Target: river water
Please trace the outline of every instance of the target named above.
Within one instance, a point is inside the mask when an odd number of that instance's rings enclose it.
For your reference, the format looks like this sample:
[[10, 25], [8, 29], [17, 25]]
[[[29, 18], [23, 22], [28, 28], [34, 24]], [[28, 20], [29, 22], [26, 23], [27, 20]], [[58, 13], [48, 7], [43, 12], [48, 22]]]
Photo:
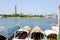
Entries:
[[0, 18], [0, 26], [2, 26], [6, 29], [4, 30], [3, 31], [7, 30], [6, 31], [8, 34], [9, 32], [9, 35], [13, 34], [14, 30], [11, 30], [16, 28], [17, 27], [12, 27], [17, 25], [21, 28], [22, 28], [27, 25], [29, 25], [32, 31], [32, 28], [34, 28], [34, 26], [38, 25], [43, 31], [51, 29], [51, 26], [55, 24], [57, 20], [57, 18]]

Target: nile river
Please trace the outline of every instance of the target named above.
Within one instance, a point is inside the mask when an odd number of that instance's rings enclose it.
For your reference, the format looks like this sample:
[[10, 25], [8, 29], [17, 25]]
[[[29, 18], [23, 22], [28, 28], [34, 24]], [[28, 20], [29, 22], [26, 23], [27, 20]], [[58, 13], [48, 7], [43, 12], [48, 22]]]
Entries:
[[28, 25], [32, 28], [31, 29], [35, 26], [37, 25], [40, 26], [41, 29], [43, 30], [50, 29], [53, 24], [55, 24], [57, 19], [55, 18], [5, 18], [7, 19], [3, 18], [0, 18], [0, 26], [9, 27], [16, 25], [21, 26], [19, 27], [23, 27], [27, 25]]
[[12, 30], [16, 28], [12, 26], [16, 26], [16, 25], [20, 27], [21, 28], [22, 28], [27, 25], [29, 25], [32, 31], [32, 28], [34, 28], [34, 26], [38, 25], [43, 31], [46, 30], [51, 29], [51, 26], [55, 24], [57, 20], [56, 18], [0, 18], [0, 26], [3, 26], [5, 29], [3, 31], [7, 30], [6, 31], [9, 35], [13, 34], [14, 30]]

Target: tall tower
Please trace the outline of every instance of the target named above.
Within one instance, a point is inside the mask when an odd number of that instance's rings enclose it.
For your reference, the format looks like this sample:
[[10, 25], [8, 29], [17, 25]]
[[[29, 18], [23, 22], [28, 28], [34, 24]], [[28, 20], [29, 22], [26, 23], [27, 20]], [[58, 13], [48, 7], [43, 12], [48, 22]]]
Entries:
[[59, 6], [59, 15], [60, 13], [60, 4]]
[[17, 6], [15, 4], [15, 14], [17, 14]]
[[16, 16], [15, 21], [14, 24], [17, 25], [17, 15], [16, 15], [17, 13], [17, 6], [15, 4], [15, 18]]

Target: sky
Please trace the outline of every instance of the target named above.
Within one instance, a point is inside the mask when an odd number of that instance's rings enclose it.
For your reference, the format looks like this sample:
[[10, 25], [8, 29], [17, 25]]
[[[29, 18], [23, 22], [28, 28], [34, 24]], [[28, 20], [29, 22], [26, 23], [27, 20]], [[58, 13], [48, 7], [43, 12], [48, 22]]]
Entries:
[[58, 5], [60, 4], [60, 0], [0, 0], [0, 14], [13, 14], [15, 12], [15, 8], [14, 8], [16, 4], [17, 8], [17, 13], [32, 14], [57, 14], [58, 12]]

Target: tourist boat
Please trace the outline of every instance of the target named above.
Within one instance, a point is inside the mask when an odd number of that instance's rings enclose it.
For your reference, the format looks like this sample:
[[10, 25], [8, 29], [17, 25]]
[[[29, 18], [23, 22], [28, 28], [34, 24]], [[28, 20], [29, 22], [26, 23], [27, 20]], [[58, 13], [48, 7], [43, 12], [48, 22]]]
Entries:
[[0, 26], [0, 40], [6, 40], [6, 37], [8, 37], [4, 35], [7, 35], [2, 33], [3, 31], [5, 34], [4, 27], [2, 26]]
[[14, 37], [12, 36], [14, 31], [20, 28], [19, 26], [12, 26], [9, 28], [8, 26], [7, 28], [4, 26], [0, 26], [0, 40], [10, 40], [10, 38]]
[[44, 38], [44, 34], [42, 30], [40, 30], [42, 29], [38, 27], [40, 26], [35, 26], [32, 30], [30, 34], [31, 40], [43, 40]]
[[45, 30], [44, 32], [48, 40], [57, 40], [57, 36], [58, 34], [56, 31], [52, 30]]
[[45, 30], [44, 32], [47, 37], [48, 40], [58, 40], [59, 30], [59, 25], [57, 21], [56, 24], [52, 26], [50, 30]]
[[25, 26], [22, 30], [22, 28], [17, 30], [17, 31], [14, 32], [14, 38], [11, 40], [28, 40], [28, 38], [30, 31], [30, 26]]

